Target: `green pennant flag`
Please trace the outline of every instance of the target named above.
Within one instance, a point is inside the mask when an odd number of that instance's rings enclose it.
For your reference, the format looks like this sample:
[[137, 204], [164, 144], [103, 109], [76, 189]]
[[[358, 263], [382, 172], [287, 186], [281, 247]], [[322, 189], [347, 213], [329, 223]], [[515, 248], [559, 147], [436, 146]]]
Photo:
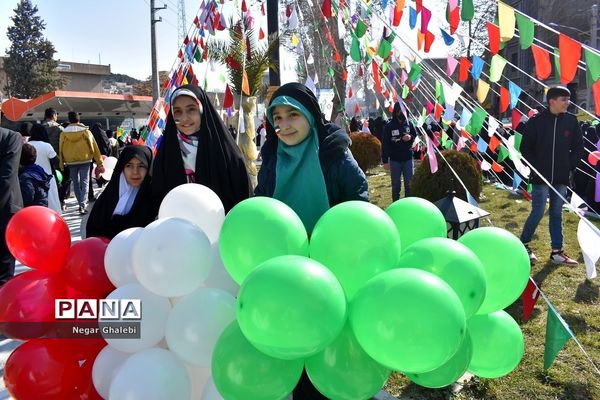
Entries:
[[444, 143], [444, 148], [448, 150], [451, 149], [452, 145], [453, 145], [453, 141], [451, 140], [446, 140]]
[[497, 54], [492, 57], [490, 64], [490, 68], [489, 77], [491, 82], [498, 82], [502, 75], [503, 70], [507, 62], [508, 61], [498, 54]]
[[519, 151], [523, 135], [521, 133], [517, 132], [515, 132], [514, 138], [514, 146], [517, 151]]
[[418, 119], [417, 124], [419, 127], [423, 126], [424, 122], [425, 124], [426, 116], [426, 109], [427, 108], [423, 107], [422, 112]]
[[395, 32], [392, 32], [387, 38], [386, 40], [391, 44], [393, 44], [393, 40], [394, 41], [396, 36]]
[[362, 38], [366, 32], [367, 28], [363, 21], [360, 19], [358, 19], [355, 30], [356, 35], [358, 38]]
[[444, 143], [447, 139], [448, 141], [448, 136], [446, 132], [444, 131], [443, 130], [441, 138]]
[[411, 69], [408, 75], [408, 79], [412, 82], [415, 82], [420, 77], [421, 73], [421, 68], [420, 64], [416, 63], [411, 63]]
[[478, 106], [474, 111], [472, 115], [469, 123], [466, 127], [467, 132], [473, 136], [477, 136], [481, 130], [483, 126], [487, 113], [484, 109]]
[[546, 332], [544, 356], [544, 369], [549, 369], [557, 355], [564, 346], [567, 341], [572, 337], [571, 331], [567, 324], [557, 312], [551, 304], [548, 304]]
[[445, 100], [443, 87], [440, 81], [436, 80], [435, 87], [435, 94], [439, 104], [444, 105], [445, 105]]
[[386, 59], [389, 55], [392, 48], [392, 47], [391, 43], [384, 39], [383, 39], [379, 45], [378, 54], [382, 59]]
[[534, 38], [535, 26], [532, 20], [527, 16], [519, 13], [515, 13], [516, 17], [517, 24], [519, 31], [519, 39], [520, 45], [522, 50], [529, 48], [533, 42]]
[[558, 48], [554, 48], [553, 66], [554, 70], [554, 77], [557, 83], [561, 81], [560, 68], [559, 50]]
[[532, 192], [532, 185], [533, 184], [529, 183], [527, 185], [527, 192], [531, 194]]
[[194, 55], [194, 59], [198, 62], [202, 62], [202, 54], [199, 47], [197, 47], [195, 52]]
[[402, 95], [401, 95], [403, 99], [406, 99], [409, 93], [409, 90], [408, 85], [404, 84], [402, 88]]
[[335, 73], [334, 69], [330, 67], [328, 67], [328, 69], [327, 73], [330, 77], [334, 77]]
[[389, 68], [389, 64], [388, 62], [384, 62], [381, 67], [382, 73], [386, 73], [387, 72]]
[[462, 1], [461, 10], [461, 19], [464, 21], [470, 21], [474, 16], [474, 9], [473, 0], [464, 0]]
[[502, 144], [499, 148], [498, 156], [497, 161], [499, 163], [506, 159], [509, 155], [508, 149], [503, 145]]
[[353, 61], [358, 62], [360, 62], [362, 57], [361, 58], [360, 46], [358, 38], [354, 35], [352, 35], [352, 42], [350, 51], [350, 55]]
[[[590, 72], [591, 78], [592, 83], [596, 81], [600, 78], [600, 57], [597, 53], [593, 52], [586, 48], [584, 48], [585, 59], [587, 67], [586, 70]], [[592, 87], [589, 84], [588, 87]]]

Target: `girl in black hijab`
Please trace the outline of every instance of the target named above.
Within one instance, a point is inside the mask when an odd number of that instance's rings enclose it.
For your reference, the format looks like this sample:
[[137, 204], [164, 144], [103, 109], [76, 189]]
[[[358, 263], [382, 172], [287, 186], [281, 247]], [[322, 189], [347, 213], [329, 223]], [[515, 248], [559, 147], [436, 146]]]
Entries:
[[93, 206], [86, 227], [86, 237], [104, 237], [111, 239], [123, 230], [134, 227], [144, 227], [153, 221], [155, 217], [155, 209], [152, 203], [151, 192], [151, 178], [148, 172], [152, 161], [152, 151], [147, 146], [133, 145], [124, 148], [113, 171], [112, 177], [107, 186]]
[[226, 213], [241, 201], [250, 197], [252, 191], [242, 153], [225, 127], [218, 113], [202, 89], [195, 85], [184, 85], [174, 91], [170, 99], [170, 110], [163, 135], [162, 142], [159, 146], [152, 170], [152, 193], [157, 211], [166, 194], [175, 187], [187, 183], [199, 183], [212, 189], [220, 198]]

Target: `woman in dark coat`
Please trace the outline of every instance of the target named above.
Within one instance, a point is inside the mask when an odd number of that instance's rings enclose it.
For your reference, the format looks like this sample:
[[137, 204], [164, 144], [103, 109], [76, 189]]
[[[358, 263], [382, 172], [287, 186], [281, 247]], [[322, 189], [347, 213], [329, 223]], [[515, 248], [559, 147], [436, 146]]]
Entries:
[[152, 192], [157, 210], [166, 194], [175, 187], [187, 183], [199, 183], [212, 189], [220, 198], [226, 213], [241, 201], [250, 197], [252, 190], [242, 153], [225, 127], [218, 113], [202, 89], [195, 85], [184, 85], [174, 91], [170, 99], [170, 110], [162, 140], [159, 146], [152, 172]]
[[123, 230], [134, 227], [144, 227], [153, 221], [155, 217], [155, 211], [151, 195], [151, 178], [148, 172], [152, 161], [152, 152], [148, 147], [140, 145], [132, 145], [124, 148], [113, 171], [112, 177], [107, 186], [93, 206], [86, 227], [86, 237], [96, 236], [111, 239]]

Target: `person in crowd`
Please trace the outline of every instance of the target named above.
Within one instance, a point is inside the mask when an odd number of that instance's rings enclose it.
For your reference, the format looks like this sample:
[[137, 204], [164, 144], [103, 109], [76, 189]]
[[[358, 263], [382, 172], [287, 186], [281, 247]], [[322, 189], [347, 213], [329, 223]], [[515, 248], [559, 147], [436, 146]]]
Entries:
[[[324, 121], [318, 102], [311, 90], [299, 83], [289, 83], [280, 87], [273, 95], [267, 111], [267, 138], [261, 150], [263, 161], [258, 177], [258, 184], [255, 190], [255, 195], [272, 197], [282, 201], [292, 208], [299, 216], [310, 235], [318, 218], [331, 207], [344, 201], [355, 200], [368, 201], [368, 186], [366, 178], [349, 150], [350, 138], [342, 128]], [[294, 400], [303, 399], [327, 399], [312, 385], [305, 371], [293, 393]]]
[[132, 145], [126, 147], [121, 154], [113, 171], [112, 177], [103, 191], [92, 207], [86, 226], [86, 237], [96, 236], [111, 239], [123, 230], [134, 227], [144, 227], [153, 221], [155, 216], [151, 195], [151, 179], [149, 171], [152, 161], [152, 150], [145, 145]]
[[44, 115], [44, 120], [42, 124], [46, 129], [49, 138], [49, 142], [54, 149], [56, 154], [59, 154], [59, 149], [60, 135], [63, 131], [63, 127], [57, 123], [58, 116], [58, 112], [53, 108], [46, 108]]
[[186, 183], [199, 183], [213, 190], [220, 198], [227, 212], [241, 201], [250, 197], [252, 189], [241, 151], [227, 130], [217, 111], [203, 90], [195, 85], [184, 85], [174, 91], [170, 99], [170, 109], [161, 143], [157, 152], [152, 171], [152, 193], [157, 211], [162, 200], [171, 189]]
[[119, 142], [114, 137], [114, 132], [111, 130], [106, 130], [106, 134], [109, 142], [109, 156], [113, 157], [118, 158], [119, 154]]
[[6, 242], [6, 228], [9, 221], [15, 213], [23, 207], [23, 202], [18, 175], [22, 146], [22, 139], [19, 132], [14, 131], [0, 127], [0, 287], [14, 276], [15, 263], [15, 259], [8, 249]]
[[22, 139], [22, 143], [27, 143], [30, 137], [33, 124], [32, 122], [23, 122], [20, 124], [19, 131], [20, 132]]
[[537, 262], [537, 258], [529, 246], [536, 229], [544, 214], [548, 197], [549, 199], [549, 227], [551, 239], [551, 248], [550, 261], [554, 264], [578, 265], [577, 261], [569, 257], [563, 249], [562, 216], [563, 198], [566, 198], [570, 175], [576, 168], [583, 152], [582, 134], [575, 116], [567, 112], [571, 92], [565, 86], [553, 86], [546, 92], [548, 107], [538, 115], [531, 118], [526, 123], [520, 149], [523, 156], [533, 167], [530, 179], [533, 187], [532, 192], [532, 208], [523, 228], [520, 239], [527, 249], [531, 263]]
[[60, 164], [61, 168], [68, 167], [70, 171], [70, 175], [73, 181], [75, 194], [78, 202], [80, 214], [86, 214], [87, 200], [88, 196], [89, 170], [93, 159], [97, 165], [97, 172], [101, 174], [104, 170], [101, 155], [97, 144], [92, 134], [87, 127], [80, 122], [79, 115], [72, 110], [68, 115], [69, 124], [61, 134], [59, 146]]
[[[101, 123], [94, 123], [92, 126], [91, 131], [98, 146], [101, 155], [107, 158], [110, 154], [110, 145], [108, 137], [106, 133], [102, 128]], [[88, 195], [88, 201], [94, 201], [96, 200], [93, 189], [93, 179], [92, 181], [93, 164], [90, 164], [89, 180]], [[102, 177], [98, 177], [97, 184], [99, 188], [103, 187], [106, 182]]]
[[394, 202], [400, 198], [401, 186], [401, 179], [404, 178], [405, 192], [406, 197], [410, 197], [410, 184], [413, 174], [413, 161], [412, 146], [413, 142], [416, 137], [416, 131], [413, 125], [408, 121], [401, 108], [400, 103], [397, 102], [394, 106], [393, 111], [393, 116], [385, 126], [382, 135], [382, 162], [385, 169], [391, 171], [392, 198]]
[[[42, 125], [37, 123], [32, 125], [30, 140], [27, 142], [35, 148], [37, 155], [35, 162], [38, 165], [43, 168], [44, 172], [55, 177], [55, 172], [58, 165], [58, 157], [50, 143], [46, 128]], [[52, 179], [50, 183], [50, 188], [48, 194], [48, 207], [61, 215], [62, 209], [59, 197], [57, 179]]]
[[23, 144], [20, 160], [19, 180], [24, 206], [39, 206], [48, 207], [48, 193], [50, 189], [50, 183], [53, 179], [52, 174], [47, 174], [41, 166], [35, 163], [37, 157], [36, 148], [28, 143]]
[[359, 120], [358, 120], [355, 115], [354, 117], [352, 117], [350, 121], [349, 126], [350, 133], [354, 132], [361, 131], [361, 124]]

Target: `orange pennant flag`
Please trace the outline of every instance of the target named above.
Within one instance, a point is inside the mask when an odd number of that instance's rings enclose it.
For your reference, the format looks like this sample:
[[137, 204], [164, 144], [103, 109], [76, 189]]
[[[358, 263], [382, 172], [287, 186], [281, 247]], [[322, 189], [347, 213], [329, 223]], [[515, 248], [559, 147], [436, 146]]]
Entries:
[[444, 111], [444, 108], [438, 103], [436, 103], [435, 106], [434, 118], [437, 122], [439, 120]]
[[242, 82], [242, 92], [248, 96], [250, 96], [250, 91], [248, 77], [246, 72], [244, 69], [243, 73]]
[[567, 84], [573, 80], [576, 74], [579, 61], [581, 57], [581, 43], [561, 33], [559, 36], [559, 56], [560, 64], [561, 84]]
[[493, 161], [492, 165], [492, 169], [497, 173], [499, 173], [503, 171], [504, 169], [502, 166], [495, 161]]
[[546, 50], [532, 43], [531, 48], [535, 63], [536, 75], [538, 79], [543, 80], [547, 79], [550, 75], [552, 71], [552, 66], [550, 60], [550, 53]]
[[372, 67], [374, 83], [375, 83], [376, 93], [381, 93], [381, 85], [378, 66], [375, 60], [372, 60]]
[[425, 34], [425, 41], [424, 52], [427, 53], [430, 51], [431, 46], [435, 39], [435, 35], [432, 33], [428, 31]]
[[507, 110], [510, 103], [510, 94], [509, 90], [504, 87], [500, 87], [500, 113], [504, 113]]
[[496, 150], [500, 143], [500, 141], [497, 136], [498, 135], [494, 135], [492, 137], [491, 135], [489, 142], [488, 147], [494, 154], [496, 151]]
[[425, 37], [425, 36], [419, 29], [417, 32], [417, 48], [418, 50], [422, 50], [423, 44]]
[[600, 117], [600, 80], [599, 78], [592, 86], [594, 99], [595, 107], [595, 114]]

